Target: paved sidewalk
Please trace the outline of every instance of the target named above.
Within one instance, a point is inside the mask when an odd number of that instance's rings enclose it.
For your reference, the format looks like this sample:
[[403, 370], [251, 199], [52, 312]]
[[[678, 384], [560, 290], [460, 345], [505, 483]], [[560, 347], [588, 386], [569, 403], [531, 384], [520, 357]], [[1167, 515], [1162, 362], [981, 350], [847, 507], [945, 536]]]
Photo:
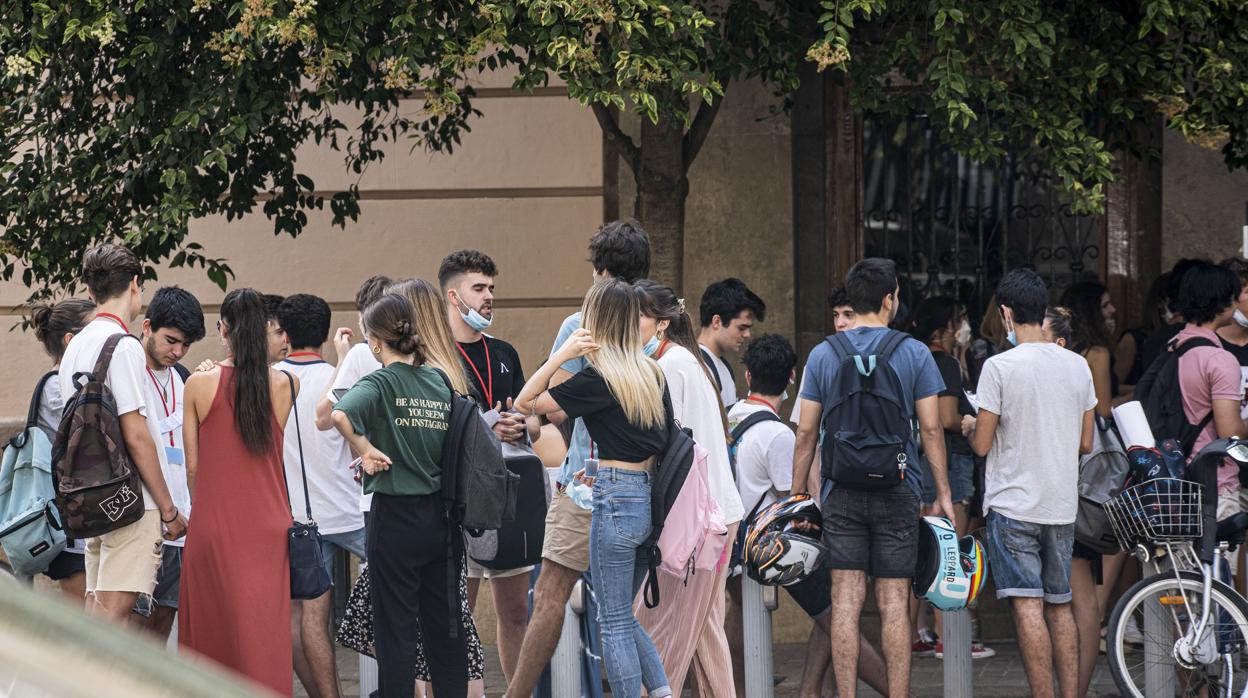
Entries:
[[[998, 653], [996, 657], [973, 662], [974, 694], [977, 698], [1022, 698], [1030, 695], [1022, 663], [1015, 645], [1008, 643], [999, 643], [993, 645]], [[804, 645], [778, 645], [775, 650], [775, 698], [797, 698], [804, 658]], [[943, 696], [943, 678], [941, 661], [933, 658], [915, 658], [912, 670], [912, 689], [915, 695], [925, 698]], [[345, 697], [354, 698], [359, 695], [357, 654], [339, 646], [337, 656]], [[503, 678], [494, 647], [486, 647], [487, 667], [486, 681], [487, 695], [491, 698], [502, 694]], [[1089, 696], [1095, 698], [1118, 696], [1103, 657], [1095, 674]], [[860, 696], [876, 696], [880, 695], [862, 685]], [[296, 696], [307, 698], [306, 694], [295, 680]]]

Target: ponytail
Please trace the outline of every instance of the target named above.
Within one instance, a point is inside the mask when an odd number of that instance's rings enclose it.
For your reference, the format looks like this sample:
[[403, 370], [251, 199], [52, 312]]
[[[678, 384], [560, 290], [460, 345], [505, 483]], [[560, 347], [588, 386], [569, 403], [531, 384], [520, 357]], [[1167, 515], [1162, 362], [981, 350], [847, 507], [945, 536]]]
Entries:
[[234, 366], [234, 410], [236, 426], [247, 449], [254, 454], [261, 455], [273, 448], [272, 435], [273, 414], [269, 381], [269, 367], [267, 312], [260, 294], [252, 289], [244, 288], [232, 291], [226, 296], [221, 306], [221, 317], [228, 329], [227, 337], [232, 354]]

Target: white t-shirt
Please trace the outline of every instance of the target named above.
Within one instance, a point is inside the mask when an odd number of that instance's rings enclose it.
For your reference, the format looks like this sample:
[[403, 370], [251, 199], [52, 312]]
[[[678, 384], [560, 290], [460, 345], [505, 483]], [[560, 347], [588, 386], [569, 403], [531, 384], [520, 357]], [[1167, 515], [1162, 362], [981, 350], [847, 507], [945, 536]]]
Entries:
[[1079, 354], [1048, 342], [1026, 342], [986, 360], [977, 385], [980, 407], [1001, 417], [986, 462], [984, 507], [1015, 520], [1042, 525], [1063, 525], [1075, 522], [1078, 503], [1079, 450], [1084, 414], [1098, 404], [1088, 364]]
[[[339, 357], [340, 365], [337, 377], [326, 395], [331, 402], [337, 402], [332, 390], [351, 389], [360, 378], [383, 367], [371, 351], [367, 343], [361, 343], [352, 347], [345, 357]], [[362, 486], [353, 484], [354, 491], [359, 494], [359, 509], [362, 513], [371, 510], [372, 494], [362, 494]]]
[[[184, 384], [182, 378], [174, 368], [167, 368], [159, 371], [151, 370], [145, 366], [143, 377], [143, 392], [147, 409], [149, 427], [156, 425], [156, 448], [162, 471], [173, 502], [180, 512], [189, 519], [191, 512], [191, 499], [187, 480], [183, 434]], [[165, 545], [183, 547], [186, 541], [184, 537], [174, 541], [165, 541]]]
[[[138, 338], [120, 340], [116, 346], [105, 380], [113, 395], [119, 417], [137, 410], [145, 418], [149, 416], [143, 390], [143, 381], [147, 380], [145, 353]], [[105, 341], [112, 335], [123, 333], [123, 329], [115, 322], [107, 318], [97, 318], [85, 326], [68, 344], [59, 369], [59, 379], [61, 395], [66, 398], [76, 392], [72, 377], [75, 373], [92, 371]], [[145, 510], [153, 510], [158, 508], [147, 489], [142, 486]], [[157, 423], [149, 418], [146, 423], [154, 444], [158, 442]]]
[[300, 441], [302, 441], [303, 464], [306, 471], [313, 518], [317, 521], [319, 531], [324, 534], [352, 532], [363, 527], [363, 518], [358, 507], [360, 489], [348, 467], [352, 459], [347, 442], [336, 429], [321, 431], [315, 425], [316, 404], [329, 386], [334, 373], [334, 366], [322, 360], [303, 361], [287, 359], [275, 365], [276, 369], [290, 372], [298, 379], [300, 388], [296, 401], [297, 421], [293, 410], [284, 428], [284, 461], [293, 518], [306, 522], [306, 509], [300, 463]]
[[721, 403], [726, 407], [730, 407], [738, 401], [734, 374], [722, 358], [709, 348], [704, 345], [699, 344], [699, 348], [703, 350], [707, 356], [711, 357], [712, 368], [719, 377], [719, 395]]
[[708, 451], [708, 476], [710, 493], [718, 505], [727, 524], [738, 522], [744, 517], [742, 501], [732, 477], [726, 439], [715, 389], [703, 371], [702, 362], [683, 347], [672, 345], [658, 361], [668, 383], [676, 419], [684, 426], [692, 430], [695, 441]]
[[[746, 431], [737, 445], [737, 485], [743, 506], [748, 514], [763, 497], [761, 507], [765, 507], [778, 499], [776, 492], [792, 490], [793, 453], [795, 446], [795, 436], [792, 430], [781, 421], [760, 421]], [[743, 400], [738, 402], [728, 413], [730, 430], [734, 428], [753, 413], [771, 411], [767, 406]]]

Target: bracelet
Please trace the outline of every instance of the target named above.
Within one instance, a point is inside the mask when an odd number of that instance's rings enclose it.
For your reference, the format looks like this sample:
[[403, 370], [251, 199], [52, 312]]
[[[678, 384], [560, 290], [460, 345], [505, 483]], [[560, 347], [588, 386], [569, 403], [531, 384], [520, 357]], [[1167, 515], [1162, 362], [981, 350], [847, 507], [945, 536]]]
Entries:
[[163, 515], [161, 518], [161, 522], [165, 524], [172, 523], [178, 518], [179, 512], [175, 505], [175, 511], [174, 515], [171, 519], [167, 520], [163, 519]]

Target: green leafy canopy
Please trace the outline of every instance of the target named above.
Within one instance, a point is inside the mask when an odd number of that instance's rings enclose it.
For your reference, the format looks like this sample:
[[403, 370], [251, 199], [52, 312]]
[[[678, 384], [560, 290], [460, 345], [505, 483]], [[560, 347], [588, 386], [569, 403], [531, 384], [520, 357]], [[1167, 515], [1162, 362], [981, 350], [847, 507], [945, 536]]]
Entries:
[[328, 208], [339, 227], [359, 217], [358, 183], [336, 193], [321, 192], [295, 160], [296, 149], [313, 142], [337, 149], [357, 179], [391, 142], [452, 151], [476, 116], [473, 82], [484, 72], [511, 70], [516, 88], [533, 89], [560, 78], [575, 100], [690, 124], [697, 104], [719, 100], [728, 81], [757, 76], [783, 96], [796, 89], [798, 64], [806, 59], [846, 72], [855, 104], [862, 109], [929, 113], [952, 145], [972, 157], [991, 161], [1008, 151], [1034, 158], [1051, 169], [1080, 210], [1099, 209], [1113, 174], [1110, 152], [1132, 145], [1134, 128], [1160, 113], [1192, 140], [1223, 149], [1229, 165], [1242, 166], [1248, 158], [1248, 0], [1054, 3], [1034, 1], [768, 0], [74, 0], [5, 1], [0, 23], [0, 175], [4, 233], [0, 237], [0, 273], [34, 288], [73, 287], [84, 249], [102, 240], [122, 240], [148, 264], [201, 266], [223, 288], [231, 273], [227, 264], [186, 239], [189, 220], [218, 214], [229, 220], [261, 210], [279, 234], [298, 235], [308, 223], [307, 211]]

